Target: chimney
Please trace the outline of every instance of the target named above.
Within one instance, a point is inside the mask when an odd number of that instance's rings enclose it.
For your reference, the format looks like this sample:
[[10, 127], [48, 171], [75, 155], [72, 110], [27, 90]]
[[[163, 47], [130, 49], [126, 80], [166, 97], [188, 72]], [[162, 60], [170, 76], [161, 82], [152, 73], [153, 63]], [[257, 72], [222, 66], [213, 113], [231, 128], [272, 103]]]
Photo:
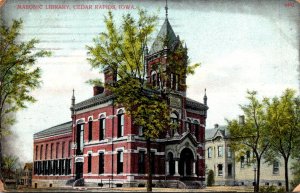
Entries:
[[244, 115], [239, 115], [239, 124], [241, 125], [245, 124], [245, 119]]
[[117, 74], [113, 72], [113, 69], [106, 68], [104, 71], [104, 80], [105, 84], [109, 84], [109, 85], [113, 83], [117, 80]]
[[214, 124], [214, 127], [215, 129], [219, 127], [219, 125], [218, 124]]
[[94, 95], [93, 96], [99, 95], [100, 94], [104, 92], [104, 87], [100, 86], [95, 86], [94, 85], [93, 90]]

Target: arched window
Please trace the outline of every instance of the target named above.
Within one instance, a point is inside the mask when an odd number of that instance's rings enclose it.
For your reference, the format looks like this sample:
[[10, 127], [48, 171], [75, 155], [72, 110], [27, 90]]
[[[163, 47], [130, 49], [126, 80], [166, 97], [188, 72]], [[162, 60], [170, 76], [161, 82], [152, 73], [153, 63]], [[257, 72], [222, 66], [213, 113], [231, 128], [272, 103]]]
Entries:
[[171, 73], [170, 78], [170, 85], [171, 89], [178, 90], [178, 89], [179, 83], [178, 85], [179, 80], [179, 76], [173, 73]]
[[91, 141], [92, 139], [92, 130], [93, 122], [92, 118], [90, 118], [88, 124], [88, 140]]
[[77, 147], [76, 154], [78, 155], [82, 155], [83, 153], [84, 137], [84, 124], [78, 124], [77, 126], [76, 141]]
[[[173, 112], [172, 112], [170, 117], [171, 121], [172, 124], [177, 125], [178, 123], [178, 117], [177, 113]], [[170, 136], [172, 137], [174, 133], [174, 128], [171, 128], [170, 132]]]
[[191, 120], [189, 119], [188, 118], [185, 124], [185, 131], [190, 131], [191, 129]]
[[200, 130], [199, 132], [200, 127], [199, 129], [199, 125], [198, 121], [194, 121], [193, 123], [194, 129], [194, 134], [197, 140], [199, 140], [199, 136]]
[[105, 136], [105, 128], [106, 126], [105, 115], [102, 114], [100, 117], [99, 122], [99, 140], [104, 140]]
[[157, 86], [157, 74], [154, 70], [153, 72], [152, 70], [151, 75], [152, 86]]
[[118, 113], [118, 129], [117, 136], [119, 137], [123, 137], [124, 135], [124, 112], [123, 110], [119, 110]]

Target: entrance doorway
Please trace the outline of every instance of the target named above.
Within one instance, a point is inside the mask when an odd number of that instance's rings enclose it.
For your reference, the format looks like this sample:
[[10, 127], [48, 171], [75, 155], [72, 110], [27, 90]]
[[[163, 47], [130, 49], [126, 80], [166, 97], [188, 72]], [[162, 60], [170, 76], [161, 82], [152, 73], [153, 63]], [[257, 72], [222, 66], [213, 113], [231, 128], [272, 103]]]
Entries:
[[76, 165], [76, 179], [75, 177], [76, 180], [82, 178], [83, 176], [83, 162], [77, 162]]
[[184, 148], [181, 152], [180, 156], [179, 165], [179, 174], [184, 177], [191, 176], [192, 174], [194, 157], [192, 151], [188, 148]]

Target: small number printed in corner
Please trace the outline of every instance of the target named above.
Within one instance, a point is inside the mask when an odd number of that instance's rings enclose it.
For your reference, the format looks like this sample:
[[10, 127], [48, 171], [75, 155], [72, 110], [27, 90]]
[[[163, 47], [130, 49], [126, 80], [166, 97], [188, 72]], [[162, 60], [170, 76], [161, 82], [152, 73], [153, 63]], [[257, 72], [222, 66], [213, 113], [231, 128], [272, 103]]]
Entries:
[[[293, 0], [289, 0], [285, 2], [284, 5], [285, 7], [290, 8], [295, 7], [295, 1]], [[300, 0], [296, 0], [296, 2], [300, 3]]]

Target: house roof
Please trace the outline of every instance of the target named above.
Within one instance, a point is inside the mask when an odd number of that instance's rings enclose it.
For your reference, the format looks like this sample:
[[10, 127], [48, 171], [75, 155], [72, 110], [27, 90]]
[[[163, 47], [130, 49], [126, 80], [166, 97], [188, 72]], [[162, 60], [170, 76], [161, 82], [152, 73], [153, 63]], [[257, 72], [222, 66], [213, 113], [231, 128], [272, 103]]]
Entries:
[[34, 139], [42, 138], [47, 137], [51, 137], [49, 136], [64, 134], [73, 132], [72, 131], [72, 123], [70, 120], [69, 122], [63, 123], [59, 125], [54, 126], [47, 129], [41, 131], [34, 134]]
[[205, 140], [211, 140], [218, 136], [221, 136], [223, 138], [228, 138], [230, 136], [229, 131], [227, 127], [228, 126], [217, 126], [217, 127], [210, 129], [206, 129], [205, 132]]
[[167, 17], [166, 18], [159, 32], [154, 41], [150, 50], [150, 54], [152, 54], [160, 51], [163, 50], [166, 45], [170, 49], [174, 48], [176, 44], [178, 41], [178, 37], [176, 37], [176, 36], [169, 21]]
[[33, 167], [33, 163], [25, 163], [24, 170], [26, 169], [31, 170], [32, 170]]

